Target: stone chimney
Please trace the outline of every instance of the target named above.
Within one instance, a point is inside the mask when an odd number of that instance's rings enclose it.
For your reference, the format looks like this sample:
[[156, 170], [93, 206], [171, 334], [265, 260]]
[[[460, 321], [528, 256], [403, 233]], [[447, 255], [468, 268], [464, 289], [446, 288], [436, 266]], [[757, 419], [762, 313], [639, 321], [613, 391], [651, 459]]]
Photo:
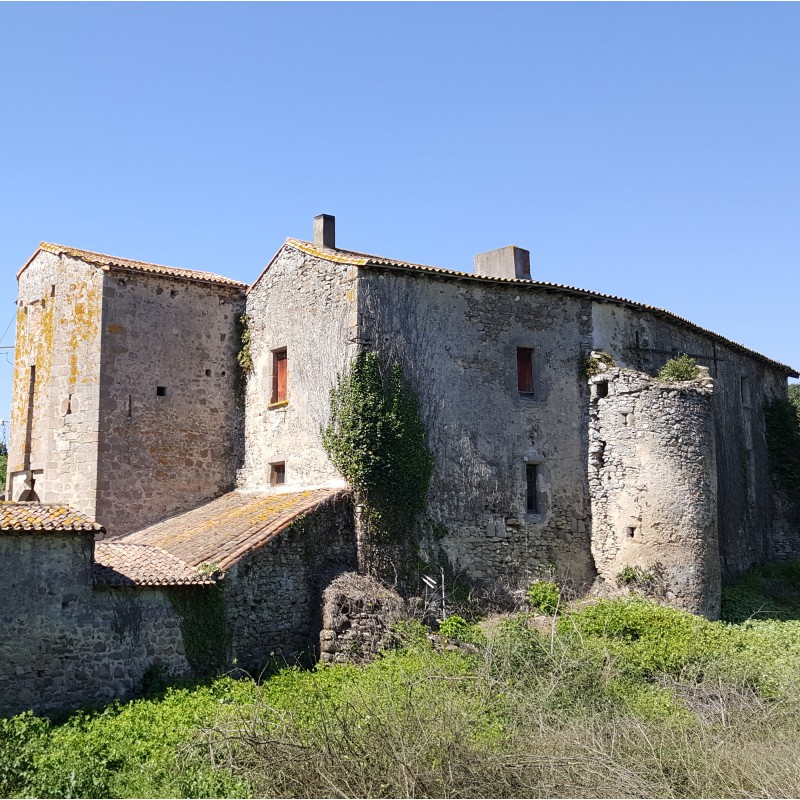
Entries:
[[324, 248], [335, 249], [335, 216], [325, 214], [321, 214], [314, 217], [314, 246]]
[[530, 251], [512, 245], [476, 255], [474, 259], [474, 272], [475, 276], [531, 280], [530, 269]]

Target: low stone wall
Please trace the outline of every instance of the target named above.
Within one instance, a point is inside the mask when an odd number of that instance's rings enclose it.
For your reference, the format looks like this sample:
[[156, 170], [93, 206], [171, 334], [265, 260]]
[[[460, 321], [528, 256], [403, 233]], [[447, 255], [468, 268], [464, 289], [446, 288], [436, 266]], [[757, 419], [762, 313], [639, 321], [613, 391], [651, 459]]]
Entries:
[[378, 652], [390, 643], [392, 636], [391, 629], [395, 623], [408, 617], [407, 603], [395, 592], [371, 577], [350, 572], [338, 576], [326, 589], [323, 595], [322, 628], [320, 635], [321, 660], [325, 663], [364, 663], [372, 660]]
[[152, 666], [172, 675], [188, 675], [190, 671], [184, 654], [180, 622], [166, 594], [158, 589], [106, 589], [93, 587], [92, 570], [93, 535], [85, 533], [40, 533], [24, 535], [6, 534], [0, 536], [0, 652], [0, 717], [31, 709], [40, 713], [100, 704], [141, 694], [143, 678]]

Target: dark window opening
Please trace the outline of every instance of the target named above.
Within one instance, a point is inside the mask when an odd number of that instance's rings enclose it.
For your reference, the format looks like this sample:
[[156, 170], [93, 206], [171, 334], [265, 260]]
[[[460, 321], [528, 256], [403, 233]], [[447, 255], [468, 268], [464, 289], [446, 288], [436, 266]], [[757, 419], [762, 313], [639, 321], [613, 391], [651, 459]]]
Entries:
[[206, 377], [210, 377], [211, 375], [211, 371], [210, 369], [206, 369], [205, 372]]
[[27, 470], [30, 469], [32, 445], [32, 440], [36, 383], [36, 368], [34, 364], [30, 367], [29, 380], [29, 385], [27, 411], [25, 435], [25, 442], [23, 462], [23, 468]]
[[538, 470], [536, 464], [526, 464], [526, 509], [528, 513], [539, 513], [539, 508], [537, 493], [537, 474]]
[[608, 397], [609, 387], [608, 381], [601, 381], [596, 384], [597, 390], [597, 395], [598, 399]]
[[177, 291], [173, 289], [174, 290], [170, 290], [170, 297], [174, 297], [177, 295]]
[[66, 415], [68, 415], [72, 413], [72, 394], [70, 394], [69, 393], [67, 402]]
[[285, 348], [273, 352], [273, 364], [272, 383], [271, 404], [287, 402], [287, 352]]
[[156, 392], [157, 396], [162, 397], [166, 396], [167, 392], [167, 388], [164, 386], [157, 386], [157, 388]]
[[130, 419], [132, 416], [132, 395], [128, 394], [128, 404], [127, 415]]
[[53, 297], [56, 295], [56, 286], [54, 283], [52, 286], [51, 284], [51, 289], [50, 296]]
[[628, 527], [627, 530], [627, 534], [629, 538], [634, 538], [636, 534], [636, 527]]
[[281, 462], [279, 463], [275, 463], [271, 465], [271, 484], [276, 486], [285, 484], [285, 462]]
[[533, 394], [534, 390], [533, 375], [533, 349], [529, 348], [517, 347], [517, 354], [518, 391], [523, 394]]
[[750, 386], [748, 376], [742, 376], [740, 382], [740, 397], [742, 405], [746, 407], [750, 406], [751, 399], [750, 394]]

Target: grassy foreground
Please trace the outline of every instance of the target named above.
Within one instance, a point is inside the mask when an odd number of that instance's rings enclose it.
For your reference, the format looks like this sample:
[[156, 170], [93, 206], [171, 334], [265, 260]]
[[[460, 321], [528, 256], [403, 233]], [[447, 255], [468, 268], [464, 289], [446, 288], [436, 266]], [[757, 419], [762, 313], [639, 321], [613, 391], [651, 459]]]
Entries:
[[736, 623], [713, 623], [639, 599], [604, 601], [562, 615], [545, 634], [531, 627], [528, 615], [511, 616], [487, 633], [472, 626], [451, 626], [467, 644], [434, 649], [422, 629], [411, 624], [404, 629], [405, 646], [364, 668], [338, 666], [306, 671], [284, 669], [260, 683], [222, 678], [208, 685], [170, 689], [156, 697], [73, 715], [59, 724], [28, 714], [0, 721], [0, 796], [81, 797], [339, 796], [554, 797], [652, 797], [800, 797], [800, 564], [764, 568], [725, 590], [724, 614]]

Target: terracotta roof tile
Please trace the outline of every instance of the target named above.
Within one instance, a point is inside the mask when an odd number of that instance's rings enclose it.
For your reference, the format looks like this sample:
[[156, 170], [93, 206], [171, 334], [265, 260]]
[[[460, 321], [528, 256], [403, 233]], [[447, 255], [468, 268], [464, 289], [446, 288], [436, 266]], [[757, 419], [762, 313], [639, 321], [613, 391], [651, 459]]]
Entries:
[[785, 370], [792, 377], [800, 377], [794, 368], [776, 361], [666, 310], [620, 297], [578, 288], [566, 285], [522, 279], [481, 276], [470, 273], [380, 257], [348, 250], [320, 248], [311, 243], [295, 239], [288, 238], [286, 244], [309, 254], [328, 261], [354, 266], [399, 269], [405, 269], [427, 274], [435, 274], [483, 282], [512, 284], [520, 287], [563, 292], [601, 301], [618, 303], [636, 309], [649, 312], [679, 323], [735, 349]]
[[95, 544], [94, 578], [96, 583], [106, 585], [131, 586], [213, 585], [217, 580], [207, 571], [201, 571], [195, 566], [190, 565], [161, 548], [149, 545], [127, 543], [118, 541], [102, 541]]
[[67, 505], [48, 504], [24, 502], [0, 502], [0, 532], [104, 532], [104, 527]]
[[223, 571], [283, 531], [295, 520], [311, 511], [321, 504], [343, 493], [342, 489], [324, 488], [295, 492], [267, 493], [231, 492], [199, 507], [123, 537], [117, 542], [152, 545], [161, 548], [190, 565], [213, 564]]
[[197, 281], [217, 284], [245, 289], [247, 284], [213, 273], [172, 267], [127, 259], [46, 242], [42, 242], [36, 252], [17, 274], [17, 278], [30, 263], [38, 252], [42, 250], [58, 255], [67, 255], [97, 266], [103, 269], [117, 269], [176, 277]]

